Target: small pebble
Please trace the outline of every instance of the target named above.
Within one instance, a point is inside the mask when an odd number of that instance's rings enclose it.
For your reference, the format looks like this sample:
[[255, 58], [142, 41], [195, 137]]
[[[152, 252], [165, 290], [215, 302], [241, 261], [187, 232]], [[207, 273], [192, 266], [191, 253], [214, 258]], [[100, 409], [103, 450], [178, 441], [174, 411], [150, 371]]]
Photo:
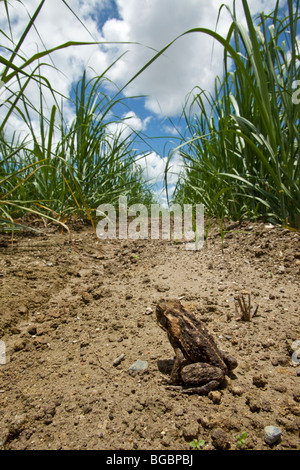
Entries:
[[282, 264], [281, 266], [279, 266], [278, 270], [278, 274], [284, 274], [285, 272], [285, 268]]
[[21, 339], [20, 339], [16, 341], [14, 345], [14, 351], [19, 351], [25, 348], [26, 344], [25, 340]]
[[225, 450], [230, 448], [230, 442], [228, 434], [222, 429], [218, 428], [212, 433], [212, 443], [215, 448], [219, 450]]
[[230, 341], [232, 338], [232, 336], [230, 335], [225, 334], [223, 335], [224, 337], [225, 338]]
[[153, 313], [153, 309], [151, 308], [147, 308], [145, 312], [146, 315], [149, 315]]
[[198, 437], [199, 429], [199, 425], [197, 422], [194, 422], [190, 423], [183, 428], [183, 436], [185, 440], [189, 442]]
[[177, 407], [179, 408], [176, 408], [175, 412], [175, 416], [183, 416], [185, 412], [184, 413], [184, 409], [181, 407]]
[[209, 391], [208, 398], [215, 404], [220, 404], [222, 396], [220, 392], [218, 391], [211, 391], [210, 393]]
[[236, 396], [240, 396], [242, 395], [244, 391], [243, 388], [242, 388], [238, 386], [233, 386], [231, 389], [231, 393]]
[[123, 352], [121, 355], [116, 358], [113, 362], [113, 365], [116, 366], [120, 364], [125, 357], [125, 355]]
[[265, 442], [269, 445], [272, 445], [279, 441], [280, 438], [282, 434], [282, 432], [280, 428], [276, 426], [270, 425], [271, 426], [266, 426], [264, 429], [265, 434], [264, 437]]
[[259, 388], [262, 388], [266, 386], [268, 382], [266, 378], [265, 378], [261, 375], [255, 375], [252, 380], [254, 385]]
[[143, 361], [139, 359], [129, 367], [128, 371], [133, 373], [145, 371], [148, 367], [148, 363], [147, 361]]
[[300, 403], [300, 392], [299, 390], [295, 390], [297, 391], [294, 391], [293, 395], [293, 399], [298, 403]]
[[155, 286], [155, 287], [158, 292], [165, 292], [171, 289], [170, 288], [168, 285], [164, 285], [160, 284], [158, 285]]

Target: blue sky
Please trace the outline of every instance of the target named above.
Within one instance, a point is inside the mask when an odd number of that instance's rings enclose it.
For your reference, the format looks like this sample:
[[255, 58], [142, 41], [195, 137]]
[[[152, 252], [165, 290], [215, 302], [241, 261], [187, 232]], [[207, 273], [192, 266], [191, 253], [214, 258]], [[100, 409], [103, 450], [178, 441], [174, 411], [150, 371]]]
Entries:
[[[33, 29], [27, 38], [22, 51], [28, 57], [38, 50], [54, 47], [68, 41], [102, 41], [107, 43], [102, 45], [74, 47], [63, 50], [52, 55], [52, 61], [63, 74], [58, 72], [52, 67], [43, 70], [58, 91], [67, 96], [71, 95], [72, 85], [78, 81], [85, 68], [91, 78], [94, 73], [100, 74], [119, 57], [124, 54], [107, 75], [120, 89], [154, 56], [154, 50], [159, 50], [185, 31], [195, 27], [203, 27], [215, 29], [219, 10], [224, 0], [126, 0], [46, 0], [36, 22], [37, 34]], [[141, 153], [151, 152], [144, 163], [146, 176], [161, 183], [164, 165], [169, 151], [178, 144], [178, 136], [170, 124], [170, 119], [177, 124], [188, 93], [197, 85], [209, 92], [213, 89], [215, 76], [223, 73], [223, 48], [218, 44], [213, 44], [210, 37], [197, 33], [185, 36], [174, 43], [167, 51], [124, 90], [124, 95], [128, 97], [146, 95], [146, 98], [128, 100], [129, 109], [120, 110], [121, 117], [126, 116], [133, 129], [149, 136], [152, 149], [141, 143], [138, 148]], [[10, 13], [13, 24], [13, 33], [16, 42], [28, 22], [28, 14], [33, 14], [41, 0], [23, 0], [23, 2], [11, 2]], [[262, 11], [269, 12], [275, 7], [276, 0], [248, 0], [253, 16]], [[222, 11], [217, 30], [224, 37], [227, 33], [231, 19], [225, 7]], [[5, 32], [9, 32], [5, 21], [4, 2], [0, 2], [0, 28]], [[244, 23], [242, 0], [236, 0], [237, 15]], [[29, 98], [34, 103], [39, 97], [33, 87], [28, 89]], [[174, 160], [174, 171], [180, 171], [180, 158], [175, 153]], [[22, 130], [22, 123], [15, 118], [11, 123], [12, 128]], [[66, 105], [65, 110], [66, 118], [71, 120], [73, 116], [72, 108]], [[226, 4], [232, 9], [233, 0], [227, 0]], [[71, 12], [66, 3], [76, 14], [80, 21]], [[282, 7], [286, 6], [286, 0], [281, 0]], [[51, 96], [49, 95], [49, 110], [51, 107]], [[182, 125], [179, 130], [184, 131]]]

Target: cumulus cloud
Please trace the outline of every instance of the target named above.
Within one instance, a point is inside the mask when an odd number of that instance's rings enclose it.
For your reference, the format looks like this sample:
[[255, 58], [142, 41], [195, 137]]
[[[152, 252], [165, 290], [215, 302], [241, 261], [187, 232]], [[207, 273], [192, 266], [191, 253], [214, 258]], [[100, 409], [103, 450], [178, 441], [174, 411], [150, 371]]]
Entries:
[[[142, 167], [144, 175], [146, 180], [155, 183], [162, 183], [164, 180], [165, 171], [168, 161], [168, 157], [162, 157], [155, 152], [151, 152], [143, 158], [139, 157], [138, 164]], [[168, 165], [169, 170], [168, 181], [171, 185], [176, 183], [178, 175], [183, 169], [182, 158], [181, 160], [180, 154], [176, 152], [171, 159]]]
[[[156, 50], [160, 50], [179, 35], [189, 29], [201, 26], [214, 28], [220, 3], [215, 1], [209, 2], [200, 2], [196, 0], [171, 0], [154, 0], [142, 3], [138, 0], [117, 0], [119, 12], [121, 19], [108, 21], [103, 28], [103, 39], [111, 40], [115, 36], [121, 41], [131, 41], [140, 43], [144, 46], [121, 47], [119, 51], [130, 50], [112, 71], [112, 79], [118, 83], [128, 81], [149, 60], [154, 56], [154, 51], [145, 46], [150, 46]], [[186, 95], [194, 86], [200, 85], [207, 89], [210, 88], [215, 75], [222, 72], [222, 63], [220, 59], [222, 48], [216, 45], [212, 56], [212, 41], [210, 37], [196, 33], [181, 38], [173, 45], [136, 79], [130, 85], [125, 92], [129, 94], [147, 94], [146, 105], [147, 109], [155, 114], [173, 116], [180, 112]]]
[[124, 140], [133, 133], [137, 132], [143, 132], [147, 130], [147, 126], [151, 119], [151, 116], [142, 119], [136, 115], [135, 111], [129, 111], [121, 116], [121, 120], [112, 122], [113, 123], [108, 124], [107, 129], [108, 133], [113, 134], [120, 136]]
[[[194, 0], [154, 0], [150, 2], [142, 2], [138, 0], [116, 0], [119, 14], [119, 18], [110, 20], [105, 23], [102, 33], [105, 40], [133, 41], [145, 45], [138, 47], [123, 46], [118, 49], [118, 53], [129, 51], [118, 63], [111, 73], [111, 78], [121, 85], [127, 81], [147, 63], [153, 56], [155, 52], [144, 46], [149, 46], [157, 50], [161, 49], [178, 36], [190, 29], [200, 27], [215, 29], [219, 10], [223, 2], [219, 0], [204, 1]], [[223, 74], [223, 47], [218, 43], [214, 42], [210, 36], [202, 33], [192, 33], [179, 39], [161, 56], [157, 60], [129, 85], [126, 94], [147, 94], [146, 106], [149, 111], [162, 116], [175, 116], [181, 111], [187, 94], [197, 85], [210, 92], [214, 85], [214, 76]], [[251, 9], [254, 15], [262, 10], [268, 11], [274, 7], [274, 0], [252, 0]], [[217, 30], [222, 35], [226, 35], [232, 19], [227, 10], [223, 8]], [[236, 1], [237, 16], [244, 21], [241, 1]], [[227, 4], [232, 7], [232, 0], [228, 0]]]
[[[43, 68], [43, 72], [54, 83], [57, 90], [67, 96], [70, 92], [72, 84], [79, 79], [84, 68], [91, 68], [99, 75], [122, 54], [126, 53], [109, 72], [108, 76], [122, 88], [154, 55], [154, 50], [158, 51], [179, 35], [192, 28], [201, 27], [215, 29], [221, 0], [151, 0], [151, 2], [138, 0], [67, 0], [70, 10], [65, 4], [62, 0], [52, 0], [45, 3], [36, 21], [36, 30], [32, 29], [22, 48], [22, 55], [29, 57], [35, 52], [54, 47], [69, 41], [93, 41], [125, 42], [126, 44], [104, 45], [73, 47], [56, 52], [50, 58], [42, 60], [56, 67]], [[194, 33], [183, 37], [177, 41], [147, 69], [129, 85], [125, 91], [126, 95], [147, 95], [146, 106], [149, 112], [162, 116], [174, 116], [181, 112], [186, 96], [196, 85], [208, 91], [212, 89], [216, 75], [221, 75], [223, 71], [222, 57], [223, 49], [207, 35], [198, 33]], [[31, 16], [39, 4], [39, 0], [32, 0], [28, 2], [13, 2], [10, 11], [15, 43], [24, 30], [29, 18], [24, 12], [24, 5]], [[251, 0], [250, 5], [253, 15], [262, 10], [268, 11], [274, 7], [274, 0]], [[224, 7], [216, 30], [222, 35], [226, 34], [232, 19]], [[4, 2], [0, 2], [0, 29], [9, 34], [4, 7]], [[243, 22], [242, 2], [237, 0], [236, 6], [238, 16]], [[70, 9], [74, 11], [82, 23], [77, 20]], [[228, 0], [227, 4], [232, 8], [233, 0]], [[6, 46], [3, 35], [2, 44]], [[140, 43], [136, 45], [127, 43]]]
[[[90, 16], [86, 16], [86, 27], [85, 29], [61, 0], [53, 0], [45, 3], [35, 22], [35, 27], [29, 31], [17, 56], [14, 61], [15, 65], [21, 66], [23, 62], [38, 53], [55, 47], [70, 41], [76, 41], [89, 42], [93, 41], [92, 36], [98, 35], [96, 21]], [[36, 72], [47, 78], [54, 89], [62, 96], [69, 97], [71, 92], [72, 86], [81, 76], [84, 68], [89, 65], [89, 57], [93, 50], [83, 46], [64, 49], [40, 59], [40, 70]], [[39, 0], [32, 0], [28, 2], [10, 2], [9, 7], [10, 20], [12, 27], [13, 40], [16, 45], [39, 4]], [[4, 2], [0, 2], [0, 29], [5, 33], [1, 35], [1, 52], [7, 59], [10, 55], [7, 49], [13, 47], [5, 35], [11, 36], [6, 16]], [[39, 88], [35, 82], [31, 81], [26, 88], [26, 96], [33, 109], [39, 109], [40, 99]], [[43, 89], [44, 114], [49, 113], [54, 101], [51, 91], [46, 85]], [[26, 127], [22, 121], [15, 116], [9, 122], [7, 131], [16, 130], [25, 131]], [[69, 1], [70, 7], [74, 7], [80, 13], [81, 2], [77, 0]], [[64, 110], [66, 119], [71, 118], [72, 112], [66, 100]], [[31, 73], [38, 64], [38, 60], [25, 69], [27, 73]], [[11, 90], [18, 90], [19, 84], [8, 82]], [[103, 71], [107, 65], [106, 57], [102, 52]], [[38, 120], [37, 114], [31, 113], [31, 121]], [[1, 112], [6, 111], [2, 108]], [[100, 56], [98, 60], [100, 65]]]
[[178, 175], [184, 171], [183, 163], [179, 153], [175, 152], [168, 164], [168, 157], [162, 157], [155, 152], [151, 152], [147, 155], [138, 157], [137, 164], [142, 168], [144, 177], [151, 185], [155, 200], [164, 207], [167, 207], [167, 195], [165, 189], [164, 183], [166, 164], [169, 168], [167, 181], [168, 185], [168, 196], [171, 201], [178, 178]]

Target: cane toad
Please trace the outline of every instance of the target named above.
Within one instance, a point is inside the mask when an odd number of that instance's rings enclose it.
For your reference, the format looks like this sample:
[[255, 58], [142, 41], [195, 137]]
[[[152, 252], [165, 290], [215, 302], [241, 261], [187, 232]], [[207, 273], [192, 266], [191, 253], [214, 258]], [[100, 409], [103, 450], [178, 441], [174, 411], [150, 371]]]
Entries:
[[167, 332], [168, 338], [175, 352], [175, 359], [170, 378], [169, 383], [178, 387], [171, 387], [179, 390], [184, 393], [197, 393], [202, 395], [206, 394], [215, 389], [223, 382], [226, 374], [237, 366], [237, 362], [234, 358], [219, 350], [214, 340], [202, 323], [194, 314], [185, 309], [179, 301], [175, 300], [171, 300], [158, 304], [156, 308], [156, 318], [159, 326]]

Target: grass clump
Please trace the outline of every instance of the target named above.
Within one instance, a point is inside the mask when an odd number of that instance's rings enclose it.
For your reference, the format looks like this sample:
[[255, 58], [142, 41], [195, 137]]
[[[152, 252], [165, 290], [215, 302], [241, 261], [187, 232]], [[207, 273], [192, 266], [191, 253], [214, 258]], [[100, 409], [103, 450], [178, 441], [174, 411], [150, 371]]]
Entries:
[[232, 24], [225, 39], [213, 32], [200, 29], [190, 32], [204, 32], [211, 35], [224, 45], [224, 78], [216, 78], [214, 91], [211, 95], [196, 87], [191, 94], [191, 103], [184, 108], [183, 114], [186, 124], [186, 131], [179, 149], [184, 165], [184, 176], [179, 180], [174, 197], [176, 203], [204, 203], [206, 213], [222, 220], [226, 217], [230, 219], [256, 219], [261, 218], [295, 228], [300, 229], [300, 171], [299, 129], [300, 108], [295, 85], [300, 78], [299, 63], [300, 56], [297, 32], [299, 25], [299, 1], [287, 1], [287, 16], [279, 7], [279, 1], [270, 15], [261, 14], [255, 23], [252, 18], [247, 2], [243, 0], [247, 29], [238, 21], [235, 11], [231, 12]]
[[[29, 58], [25, 58], [21, 50], [31, 29], [36, 28], [35, 23], [45, 1], [40, 2], [16, 44], [13, 39], [13, 25], [10, 21], [10, 5], [6, 0], [2, 6], [6, 13], [10, 34], [10, 38], [2, 30], [3, 43], [9, 45], [1, 47], [4, 54], [0, 56], [0, 63], [4, 67], [1, 73], [1, 96], [5, 97], [0, 103], [1, 122], [0, 127], [0, 228], [5, 229], [22, 228], [22, 224], [17, 224], [15, 220], [27, 214], [64, 225], [72, 216], [93, 221], [98, 205], [108, 202], [114, 204], [120, 195], [126, 195], [129, 203], [139, 202], [148, 205], [152, 203], [152, 194], [143, 177], [141, 168], [136, 164], [139, 156], [134, 147], [136, 133], [130, 130], [130, 122], [125, 122], [117, 117], [114, 110], [124, 104], [118, 89], [112, 97], [107, 92], [107, 73], [114, 63], [99, 76], [87, 80], [86, 70], [74, 88], [71, 98], [61, 97], [43, 74], [45, 67], [56, 67], [42, 62], [45, 57], [60, 49], [75, 45], [87, 47], [90, 43], [71, 42], [35, 54]], [[27, 134], [7, 132], [7, 126], [12, 118], [16, 119]], [[36, 87], [38, 105], [29, 101], [27, 91], [29, 85]], [[67, 103], [74, 111], [74, 120], [70, 123], [65, 121], [64, 108]], [[49, 110], [46, 101], [50, 98], [53, 103]], [[126, 135], [122, 130], [126, 123]]]

